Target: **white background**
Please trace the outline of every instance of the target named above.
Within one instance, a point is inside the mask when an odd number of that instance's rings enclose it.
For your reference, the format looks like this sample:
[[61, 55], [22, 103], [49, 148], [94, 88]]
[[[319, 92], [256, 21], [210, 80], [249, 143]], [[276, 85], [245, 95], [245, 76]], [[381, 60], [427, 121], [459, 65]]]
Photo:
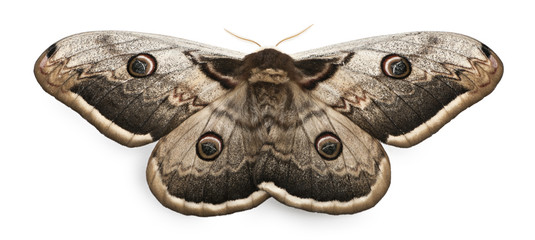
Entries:
[[[202, 239], [206, 238], [237, 239], [378, 239], [534, 239], [535, 214], [535, 176], [533, 98], [535, 97], [534, 26], [533, 6], [512, 1], [407, 1], [302, 1], [212, 1], [162, 2], [154, 0], [121, 2], [117, 1], [36, 1], [32, 4], [13, 0], [2, 3], [1, 24], [1, 118], [2, 134], [0, 176], [0, 239]], [[307, 212], [285, 206], [271, 199], [254, 209], [226, 216], [206, 218], [184, 216], [161, 206], [151, 193], [145, 181], [145, 166], [154, 144], [132, 149], [124, 147], [106, 138], [76, 113], [43, 91], [33, 76], [33, 65], [38, 56], [52, 43], [74, 33], [95, 30], [125, 30], [165, 34], [246, 52], [255, 51], [257, 46], [237, 39], [224, 32], [223, 27], [269, 46], [305, 28], [312, 23], [316, 24], [304, 34], [281, 45], [280, 50], [290, 53], [350, 40], [373, 36], [419, 30], [453, 31], [472, 36], [490, 46], [504, 62], [505, 72], [501, 82], [491, 95], [462, 113], [433, 136], [417, 146], [407, 149], [385, 146], [392, 164], [392, 184], [386, 195], [374, 208], [354, 215], [334, 216]]]

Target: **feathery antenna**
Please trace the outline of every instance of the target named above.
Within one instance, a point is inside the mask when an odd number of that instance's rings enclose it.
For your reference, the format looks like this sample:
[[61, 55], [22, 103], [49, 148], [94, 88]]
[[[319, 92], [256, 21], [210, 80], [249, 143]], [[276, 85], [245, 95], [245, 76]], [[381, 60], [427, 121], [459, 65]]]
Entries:
[[285, 38], [278, 42], [275, 46], [277, 46], [281, 43], [285, 41], [298, 36], [307, 30], [314, 25], [312, 24], [300, 32], [296, 34], [289, 37]]
[[263, 47], [261, 45], [254, 41], [253, 40], [242, 37], [239, 36], [233, 33], [226, 29], [223, 29], [227, 32], [235, 37], [236, 37], [243, 40], [251, 42], [259, 46], [259, 47]]

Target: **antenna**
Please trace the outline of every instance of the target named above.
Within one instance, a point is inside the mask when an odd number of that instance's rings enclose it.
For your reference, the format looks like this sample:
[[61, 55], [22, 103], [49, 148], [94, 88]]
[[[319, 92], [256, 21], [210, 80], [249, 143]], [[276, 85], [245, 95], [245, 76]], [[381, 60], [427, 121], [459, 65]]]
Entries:
[[275, 46], [277, 46], [281, 43], [285, 41], [298, 36], [313, 26], [313, 24], [312, 24], [300, 32], [296, 34], [289, 37], [285, 38], [278, 42]]
[[251, 42], [259, 46], [259, 47], [263, 47], [261, 45], [254, 41], [243, 37], [241, 37], [233, 33], [226, 29], [223, 29], [227, 32], [235, 37], [236, 37], [243, 40]]

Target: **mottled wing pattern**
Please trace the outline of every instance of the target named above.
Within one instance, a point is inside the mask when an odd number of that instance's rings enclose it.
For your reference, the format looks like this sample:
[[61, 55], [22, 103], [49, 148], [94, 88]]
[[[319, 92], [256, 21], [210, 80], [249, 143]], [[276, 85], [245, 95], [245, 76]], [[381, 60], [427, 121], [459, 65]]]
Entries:
[[[337, 214], [358, 212], [374, 206], [386, 192], [390, 183], [390, 168], [388, 159], [380, 143], [342, 115], [321, 102], [313, 100], [294, 82], [287, 85], [259, 84], [242, 84], [228, 94], [187, 119], [176, 129], [159, 141], [151, 157], [147, 171], [147, 180], [152, 191], [162, 204], [178, 212], [203, 216], [226, 214], [255, 207], [270, 196], [288, 205], [312, 211]], [[209, 161], [201, 159], [195, 150], [199, 136], [212, 131], [220, 135], [224, 144], [221, 154], [215, 160]], [[329, 160], [321, 158], [315, 147], [315, 139], [323, 132], [330, 132], [339, 137], [344, 147], [339, 157]], [[263, 98], [262, 96], [273, 96], [273, 93], [279, 93], [278, 97]], [[266, 100], [284, 104], [266, 104]]]
[[[288, 107], [281, 115], [278, 122], [272, 125], [266, 141], [257, 155], [254, 175], [259, 187], [278, 200], [288, 205], [311, 211], [333, 214], [345, 214], [358, 212], [374, 206], [385, 194], [390, 184], [390, 167], [388, 158], [380, 143], [341, 114], [335, 111], [321, 102], [314, 99], [295, 84], [290, 84], [292, 100]], [[322, 158], [316, 147], [316, 140], [319, 136], [331, 134], [340, 138], [342, 149], [340, 155], [333, 159]]]
[[[255, 157], [261, 141], [250, 126], [242, 124], [244, 120], [240, 114], [245, 103], [244, 85], [223, 97], [192, 116], [185, 121], [176, 129], [159, 141], [150, 158], [147, 170], [147, 180], [151, 190], [158, 199], [164, 206], [184, 214], [203, 216], [226, 214], [255, 207], [269, 197], [267, 193], [259, 189], [252, 175]], [[199, 158], [196, 149], [199, 137], [208, 132], [214, 132], [221, 136], [224, 145], [220, 154], [214, 161], [207, 161]]]
[[[156, 140], [170, 132], [191, 115], [223, 95], [228, 91], [218, 82], [208, 78], [198, 66], [197, 54], [209, 56], [223, 56], [229, 60], [242, 58], [243, 54], [172, 37], [140, 33], [107, 31], [82, 33], [65, 38], [52, 45], [37, 61], [34, 70], [36, 76], [43, 89], [78, 112], [104, 134], [123, 145], [132, 146], [139, 146]], [[149, 76], [141, 78], [132, 77], [127, 71], [128, 60], [140, 53], [150, 54], [157, 60], [155, 72]]]
[[[376, 138], [389, 144], [404, 147], [408, 147], [418, 143], [431, 135], [460, 112], [481, 99], [493, 90], [502, 76], [503, 66], [500, 60], [493, 51], [477, 40], [459, 34], [438, 32], [418, 32], [370, 38], [330, 46], [293, 55], [297, 63], [322, 59], [338, 59], [328, 78], [307, 84], [314, 86], [313, 95], [338, 111]], [[408, 59], [412, 67], [410, 75], [404, 79], [395, 79], [385, 76], [381, 67], [382, 58], [391, 54], [398, 54]]]
[[[157, 35], [126, 32], [91, 32], [71, 36], [52, 45], [36, 62], [34, 72], [43, 89], [78, 112], [107, 136], [126, 146], [138, 146], [160, 139], [150, 158], [147, 170], [147, 179], [151, 190], [162, 204], [178, 212], [203, 216], [226, 214], [255, 207], [270, 196], [288, 205], [312, 211], [334, 214], [354, 213], [374, 206], [385, 195], [390, 183], [390, 167], [388, 158], [378, 140], [394, 145], [406, 147], [416, 144], [431, 135], [460, 112], [493, 91], [503, 72], [503, 64], [488, 47], [469, 37], [451, 33], [424, 32], [393, 35], [354, 41], [296, 54], [292, 58], [273, 49], [266, 49], [247, 55], [180, 39]], [[383, 63], [392, 56], [407, 62], [385, 71]]]

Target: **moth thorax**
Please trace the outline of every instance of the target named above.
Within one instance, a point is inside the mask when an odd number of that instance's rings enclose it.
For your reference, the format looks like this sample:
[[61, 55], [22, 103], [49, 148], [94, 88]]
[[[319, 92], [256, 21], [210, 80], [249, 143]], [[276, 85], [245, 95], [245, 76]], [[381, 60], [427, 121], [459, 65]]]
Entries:
[[248, 80], [251, 83], [262, 82], [266, 82], [276, 84], [281, 84], [289, 81], [288, 73], [285, 70], [269, 68], [265, 69], [254, 68], [251, 70], [251, 74]]

